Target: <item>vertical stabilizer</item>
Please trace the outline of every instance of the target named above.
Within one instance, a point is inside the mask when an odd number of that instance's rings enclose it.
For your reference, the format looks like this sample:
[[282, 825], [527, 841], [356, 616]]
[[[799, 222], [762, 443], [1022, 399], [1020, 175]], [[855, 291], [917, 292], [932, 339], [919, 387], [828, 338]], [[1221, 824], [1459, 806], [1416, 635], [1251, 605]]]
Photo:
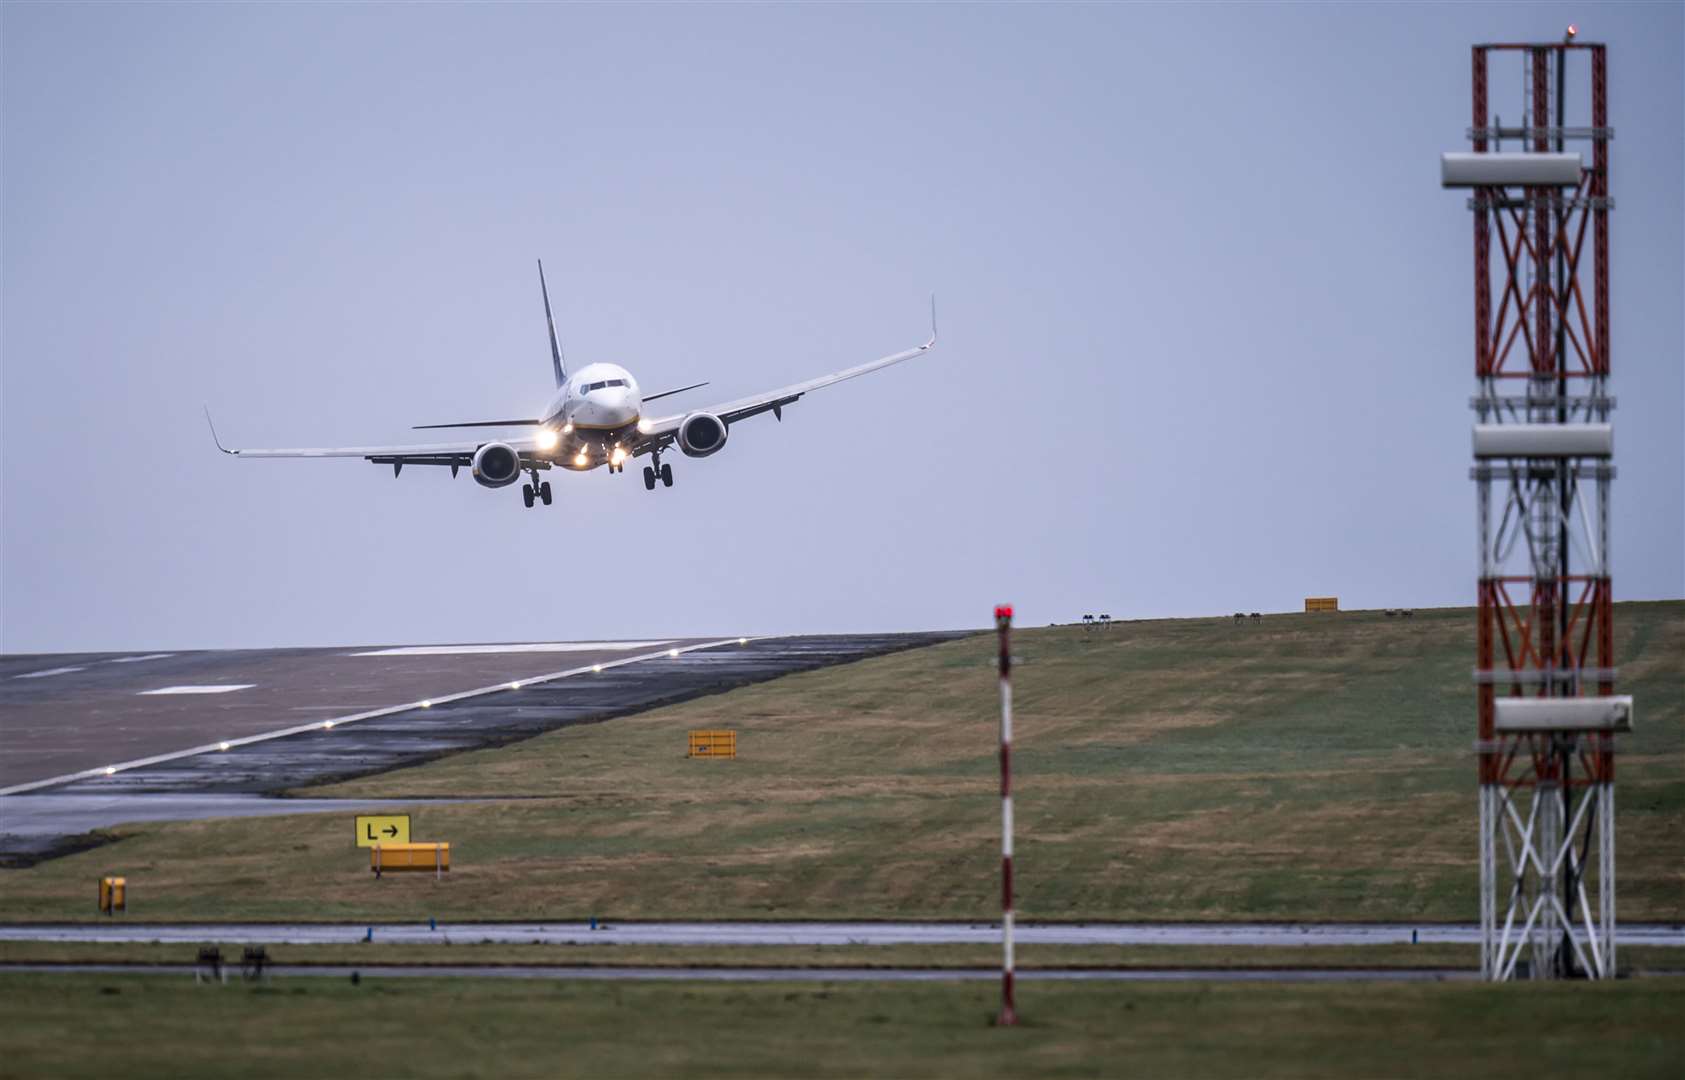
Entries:
[[564, 358], [558, 342], [543, 272], [541, 258], [538, 265], [551, 351], [556, 385], [560, 388], [566, 381]]

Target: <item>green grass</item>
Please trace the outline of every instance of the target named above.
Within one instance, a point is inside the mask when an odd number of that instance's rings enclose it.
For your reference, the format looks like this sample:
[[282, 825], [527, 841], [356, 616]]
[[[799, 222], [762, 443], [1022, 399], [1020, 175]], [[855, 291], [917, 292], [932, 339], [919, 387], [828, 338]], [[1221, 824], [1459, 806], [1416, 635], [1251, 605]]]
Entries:
[[[487, 796], [509, 801], [418, 807], [414, 837], [452, 841], [454, 871], [438, 884], [429, 875], [373, 881], [342, 817], [270, 818], [128, 827], [115, 844], [0, 875], [0, 919], [93, 919], [93, 881], [104, 872], [128, 876], [131, 919], [342, 919], [346, 920], [636, 918], [991, 918], [998, 910], [997, 712], [989, 636], [811, 673], [310, 792], [336, 796]], [[1272, 616], [1255, 625], [1217, 619], [1124, 623], [1104, 633], [1066, 627], [1017, 634], [1018, 910], [1028, 919], [1263, 919], [1474, 920], [1476, 911], [1472, 612], [1444, 610], [1401, 621], [1373, 613]], [[1685, 919], [1685, 602], [1617, 604], [1615, 617], [1622, 689], [1638, 698], [1637, 731], [1622, 738], [1618, 796], [1622, 920]], [[686, 760], [686, 728], [736, 727], [742, 758], [732, 762]]]
[[1240, 986], [1216, 984], [1020, 984], [1021, 1027], [990, 1027], [999, 992], [993, 983], [737, 985], [414, 979], [279, 978], [266, 985], [196, 986], [184, 975], [33, 975], [0, 973], [0, 1059], [7, 1074], [76, 1077], [371, 1075], [398, 1077], [695, 1075], [704, 1076], [941, 1076], [1104, 1075], [1231, 1077], [1467, 1076], [1522, 1077], [1583, 1072], [1622, 1077], [1675, 1076], [1685, 1045], [1678, 1019], [1685, 1011], [1685, 980], [1642, 980], [1594, 985], [1391, 984]]

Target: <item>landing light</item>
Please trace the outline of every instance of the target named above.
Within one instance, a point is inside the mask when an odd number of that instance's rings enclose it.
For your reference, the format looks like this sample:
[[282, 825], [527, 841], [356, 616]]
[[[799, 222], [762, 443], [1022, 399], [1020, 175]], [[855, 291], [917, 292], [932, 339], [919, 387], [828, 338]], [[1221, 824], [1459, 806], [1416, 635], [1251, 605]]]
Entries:
[[740, 645], [746, 645], [748, 639], [745, 637], [740, 637], [739, 641]]
[[669, 657], [675, 658], [679, 656], [679, 649], [669, 649]]
[[430, 700], [424, 700], [419, 703], [422, 708], [430, 708], [432, 704]]
[[220, 750], [227, 751], [231, 748], [231, 743], [224, 741], [219, 744]]
[[323, 722], [322, 727], [325, 729], [332, 729], [334, 726], [334, 721], [330, 720]]
[[559, 442], [559, 435], [553, 429], [543, 428], [536, 435], [536, 445], [539, 449], [547, 451], [555, 449]]
[[569, 422], [565, 423], [561, 429], [561, 434], [570, 434], [574, 431], [574, 426], [570, 420]]
[[114, 774], [117, 771], [115, 767], [109, 765], [104, 771], [105, 775], [109, 776]]
[[652, 422], [646, 418], [641, 418], [637, 424], [638, 431], [642, 434], [647, 434], [652, 430], [653, 426]]
[[612, 452], [611, 457], [612, 464], [618, 466], [626, 459], [626, 453], [623, 448], [616, 446]]
[[584, 467], [588, 462], [586, 451], [582, 450], [574, 457], [574, 464], [579, 467]]
[[602, 670], [602, 664], [597, 664], [593, 666], [593, 673], [600, 673]]
[[521, 688], [521, 683], [518, 681], [514, 681], [509, 684], [510, 689], [517, 690]]

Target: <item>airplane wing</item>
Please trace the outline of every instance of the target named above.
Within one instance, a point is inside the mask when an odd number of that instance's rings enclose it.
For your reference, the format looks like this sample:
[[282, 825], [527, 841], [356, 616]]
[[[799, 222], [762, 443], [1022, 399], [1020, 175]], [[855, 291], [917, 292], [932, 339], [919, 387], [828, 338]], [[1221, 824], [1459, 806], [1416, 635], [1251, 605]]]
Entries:
[[[735, 422], [769, 411], [781, 419], [782, 408], [798, 400], [807, 393], [891, 366], [920, 355], [934, 347], [937, 339], [934, 298], [931, 309], [932, 333], [929, 339], [919, 346], [846, 369], [780, 388], [695, 411], [707, 412], [719, 417], [728, 427]], [[678, 429], [689, 412], [647, 421], [640, 429], [641, 437], [632, 452], [637, 455], [663, 449], [676, 439]]]
[[[406, 465], [437, 465], [450, 466], [454, 476], [459, 468], [470, 465], [476, 452], [485, 441], [385, 446], [293, 448], [271, 449], [231, 448], [221, 443], [207, 409], [206, 419], [218, 449], [232, 456], [252, 458], [341, 458], [362, 457], [374, 463], [393, 465], [395, 475]], [[501, 440], [520, 453], [522, 471], [533, 468], [546, 469], [551, 466], [547, 460], [535, 456], [536, 446], [532, 436]]]

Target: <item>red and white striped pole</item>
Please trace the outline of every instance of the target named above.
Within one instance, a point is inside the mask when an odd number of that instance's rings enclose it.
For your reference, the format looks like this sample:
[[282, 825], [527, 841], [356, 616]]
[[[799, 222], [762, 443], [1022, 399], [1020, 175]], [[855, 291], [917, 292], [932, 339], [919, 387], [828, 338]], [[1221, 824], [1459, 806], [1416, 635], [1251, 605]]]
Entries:
[[1014, 995], [1013, 820], [1010, 758], [1012, 734], [1011, 718], [1010, 645], [1010, 628], [1012, 613], [1010, 605], [996, 606], [995, 614], [999, 643], [999, 670], [1001, 707], [1000, 752], [1003, 839], [1002, 843], [1003, 957], [1002, 984], [1002, 1008], [996, 1023], [1000, 1026], [1013, 1026], [1016, 1022]]

